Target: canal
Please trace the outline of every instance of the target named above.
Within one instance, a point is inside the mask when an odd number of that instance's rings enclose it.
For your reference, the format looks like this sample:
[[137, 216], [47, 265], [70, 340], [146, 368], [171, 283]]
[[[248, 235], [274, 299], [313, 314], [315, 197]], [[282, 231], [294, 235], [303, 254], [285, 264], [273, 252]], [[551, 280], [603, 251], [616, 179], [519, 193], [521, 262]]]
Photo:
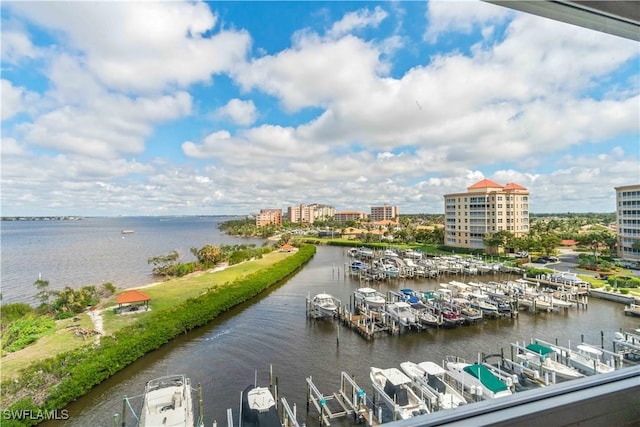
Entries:
[[[623, 315], [623, 305], [591, 298], [587, 309], [572, 308], [565, 312], [532, 314], [522, 310], [517, 318], [489, 319], [479, 324], [451, 329], [433, 329], [396, 335], [380, 335], [370, 341], [334, 321], [319, 321], [308, 319], [305, 312], [305, 297], [326, 291], [347, 304], [354, 290], [364, 285], [344, 275], [344, 267], [348, 261], [345, 248], [318, 247], [317, 254], [298, 274], [285, 283], [266, 292], [261, 296], [226, 313], [207, 326], [180, 337], [156, 351], [151, 353], [114, 376], [68, 407], [70, 417], [67, 421], [47, 422], [46, 426], [114, 426], [114, 414], [123, 412], [123, 396], [127, 395], [133, 408], [139, 412], [145, 382], [153, 378], [170, 374], [184, 374], [191, 379], [195, 388], [200, 382], [203, 392], [205, 426], [211, 426], [215, 420], [222, 426], [226, 426], [226, 410], [231, 407], [237, 421], [240, 392], [257, 377], [259, 385], [268, 385], [270, 364], [278, 384], [280, 395], [286, 397], [289, 403], [297, 405], [298, 420], [309, 425], [318, 425], [316, 414], [312, 411], [309, 418], [305, 419], [306, 397], [306, 378], [311, 376], [322, 393], [331, 394], [339, 389], [341, 370], [353, 375], [357, 383], [371, 396], [373, 391], [369, 378], [369, 367], [398, 367], [401, 362], [409, 360], [418, 362], [430, 360], [439, 363], [449, 354], [476, 361], [479, 354], [510, 353], [510, 343], [536, 338], [566, 346], [578, 344], [583, 336], [586, 342], [599, 346], [603, 331], [605, 348], [610, 350], [614, 332], [623, 329], [639, 328], [638, 320]], [[437, 289], [439, 281], [498, 280], [518, 278], [505, 276], [485, 276], [466, 278], [458, 276], [431, 280], [426, 279], [414, 280], [395, 279], [372, 286], [384, 292], [408, 287], [416, 289]], [[126, 426], [135, 426], [135, 419], [127, 408]]]

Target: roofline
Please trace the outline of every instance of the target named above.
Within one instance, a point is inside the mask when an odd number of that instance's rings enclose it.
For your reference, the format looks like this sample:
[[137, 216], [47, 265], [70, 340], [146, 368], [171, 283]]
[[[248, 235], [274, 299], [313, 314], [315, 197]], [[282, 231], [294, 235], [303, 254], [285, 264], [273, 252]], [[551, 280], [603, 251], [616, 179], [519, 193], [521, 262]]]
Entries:
[[640, 42], [640, 10], [636, 1], [577, 1], [555, 0], [548, 1], [532, 0], [483, 0], [486, 2], [570, 24], [606, 33]]

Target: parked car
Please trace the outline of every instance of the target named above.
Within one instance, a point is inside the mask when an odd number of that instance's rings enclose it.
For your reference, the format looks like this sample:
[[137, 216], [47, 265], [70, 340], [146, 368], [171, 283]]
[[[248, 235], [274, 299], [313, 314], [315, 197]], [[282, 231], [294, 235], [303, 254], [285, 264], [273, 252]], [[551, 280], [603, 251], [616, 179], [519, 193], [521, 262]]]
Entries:
[[529, 253], [526, 251], [521, 251], [515, 254], [516, 259], [517, 258], [527, 258], [529, 257]]
[[532, 261], [534, 263], [546, 264], [546, 263], [550, 262], [548, 258], [544, 257], [540, 257]]

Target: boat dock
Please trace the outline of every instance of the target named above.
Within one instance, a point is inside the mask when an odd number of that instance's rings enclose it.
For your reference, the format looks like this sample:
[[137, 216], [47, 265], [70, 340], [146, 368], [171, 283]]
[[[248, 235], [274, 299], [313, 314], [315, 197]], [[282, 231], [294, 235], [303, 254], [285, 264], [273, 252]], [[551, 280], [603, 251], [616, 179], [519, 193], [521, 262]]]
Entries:
[[312, 377], [306, 378], [307, 386], [307, 415], [309, 412], [311, 405], [315, 408], [318, 414], [320, 423], [330, 427], [332, 420], [352, 416], [354, 423], [359, 423], [366, 422], [366, 426], [376, 426], [380, 423], [374, 416], [372, 408], [368, 406], [366, 393], [362, 388], [358, 386], [351, 376], [344, 372], [341, 372], [340, 390], [327, 395], [322, 394], [313, 382]]

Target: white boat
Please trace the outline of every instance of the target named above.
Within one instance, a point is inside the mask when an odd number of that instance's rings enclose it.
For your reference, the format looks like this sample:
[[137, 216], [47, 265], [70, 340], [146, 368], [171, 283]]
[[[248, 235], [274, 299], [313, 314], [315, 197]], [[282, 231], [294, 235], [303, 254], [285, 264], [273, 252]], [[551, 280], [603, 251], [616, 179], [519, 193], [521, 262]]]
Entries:
[[461, 383], [464, 390], [472, 394], [478, 395], [485, 399], [492, 399], [512, 395], [511, 391], [505, 382], [501, 380], [485, 366], [480, 364], [470, 364], [461, 359], [453, 357], [448, 357], [445, 364], [447, 373], [458, 382]]
[[412, 417], [429, 413], [426, 403], [418, 397], [411, 387], [412, 380], [397, 368], [380, 369], [375, 367], [370, 367], [370, 377], [373, 387], [386, 403], [390, 410], [403, 419], [408, 419]]
[[386, 299], [374, 289], [366, 287], [364, 288], [358, 288], [354, 293], [355, 299], [357, 303], [368, 306], [370, 308], [374, 309], [378, 309], [384, 307], [386, 303]]
[[571, 352], [568, 359], [568, 364], [573, 367], [588, 375], [593, 375], [596, 373], [606, 373], [614, 371], [614, 367], [602, 362], [602, 358], [603, 352], [593, 347], [581, 344], [576, 346], [576, 350]]
[[413, 362], [407, 361], [400, 364], [401, 369], [414, 381], [414, 383], [425, 390], [425, 394], [433, 393], [436, 397], [436, 404], [440, 410], [454, 408], [467, 403], [462, 394], [446, 381], [446, 371], [438, 365], [429, 361], [417, 364]]
[[314, 296], [311, 301], [316, 314], [320, 317], [333, 317], [337, 314], [338, 306], [337, 301], [331, 294], [321, 293]]
[[140, 419], [139, 426], [144, 427], [171, 426], [190, 427], [194, 427], [194, 416], [192, 402], [192, 397], [190, 380], [183, 375], [173, 375], [169, 376], [161, 377], [148, 381], [145, 387], [143, 406]]
[[386, 306], [386, 311], [390, 318], [401, 325], [401, 326], [408, 327], [418, 324], [418, 318], [414, 310], [411, 309], [411, 305], [409, 303], [400, 301], [400, 302], [391, 303]]
[[525, 367], [532, 366], [537, 369], [542, 369], [546, 371], [553, 372], [559, 378], [567, 380], [584, 377], [585, 375], [580, 372], [576, 369], [570, 366], [565, 365], [553, 359], [555, 352], [552, 348], [537, 343], [527, 344], [525, 348], [526, 352], [518, 354], [518, 358]]
[[282, 427], [277, 409], [275, 403], [275, 399], [269, 388], [250, 385], [243, 391], [242, 402], [242, 415], [241, 415], [243, 426], [250, 425], [256, 427]]

